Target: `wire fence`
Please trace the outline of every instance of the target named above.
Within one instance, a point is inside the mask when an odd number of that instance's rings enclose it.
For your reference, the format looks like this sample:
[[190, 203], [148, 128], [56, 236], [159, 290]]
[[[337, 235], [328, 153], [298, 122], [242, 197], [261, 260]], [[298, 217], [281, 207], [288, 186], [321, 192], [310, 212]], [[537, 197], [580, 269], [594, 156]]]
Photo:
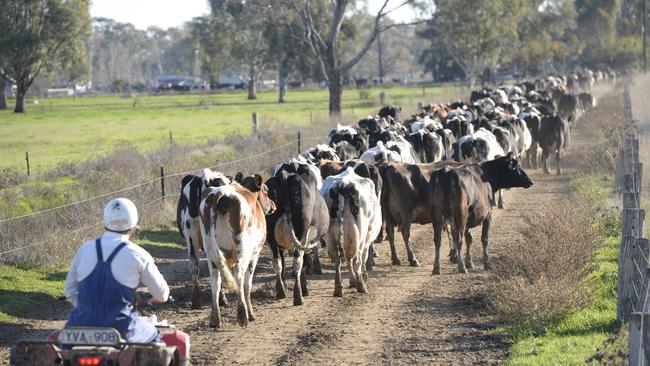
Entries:
[[[644, 233], [645, 210], [641, 208], [641, 198], [643, 186], [643, 164], [640, 160], [639, 147], [639, 136], [636, 131], [626, 136], [617, 160], [615, 178], [615, 188], [617, 192], [621, 193], [623, 206], [621, 214], [622, 226], [621, 242], [618, 260], [617, 320], [624, 322], [629, 322], [629, 365], [650, 365], [650, 268], [649, 253], [650, 247], [648, 239], [643, 237]], [[626, 85], [624, 93], [624, 113], [627, 118], [633, 119], [630, 85]]]
[[[7, 218], [0, 220], [0, 264], [18, 264], [24, 266], [53, 263], [70, 255], [82, 241], [90, 236], [100, 234], [103, 224], [96, 221], [101, 217], [106, 201], [118, 196], [129, 198], [135, 202], [141, 214], [141, 226], [168, 224], [175, 215], [174, 209], [180, 192], [182, 178], [187, 175], [200, 173], [205, 167], [233, 176], [240, 171], [246, 173], [261, 173], [270, 172], [274, 164], [288, 159], [299, 153], [301, 148], [322, 140], [322, 137], [301, 137], [299, 133], [297, 139], [273, 148], [237, 159], [191, 170], [166, 174], [162, 165], [160, 176], [123, 188], [55, 207], [27, 214]], [[50, 259], [44, 261], [44, 255]]]

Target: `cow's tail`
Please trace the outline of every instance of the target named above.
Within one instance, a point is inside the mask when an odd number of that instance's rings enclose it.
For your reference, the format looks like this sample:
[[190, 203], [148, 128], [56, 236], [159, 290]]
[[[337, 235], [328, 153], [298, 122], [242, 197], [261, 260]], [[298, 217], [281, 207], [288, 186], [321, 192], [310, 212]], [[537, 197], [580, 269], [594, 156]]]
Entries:
[[[218, 191], [213, 200], [216, 210], [210, 210], [210, 222], [215, 224], [216, 220], [215, 214], [224, 215], [229, 211], [241, 212], [241, 201], [235, 197], [230, 197]], [[229, 267], [228, 262], [223, 253], [217, 245], [216, 251], [217, 255], [217, 261], [213, 264], [217, 270], [221, 273], [224, 283], [229, 290], [234, 291], [238, 291], [237, 281], [235, 279]], [[235, 241], [231, 256], [233, 260], [237, 255], [237, 247], [241, 245], [241, 235], [237, 235], [232, 239]], [[209, 234], [211, 239], [214, 240], [216, 234], [212, 225]]]
[[337, 215], [336, 217], [338, 225], [337, 240], [338, 245], [339, 257], [342, 257], [344, 246], [344, 230], [343, 232], [344, 224], [344, 219], [345, 197], [343, 191], [346, 187], [341, 187], [339, 190], [337, 199], [338, 199]]
[[304, 207], [303, 208], [302, 186], [298, 176], [293, 175], [283, 182], [288, 185], [289, 196], [289, 206], [290, 210], [289, 215], [287, 218], [287, 223], [290, 227], [290, 234], [295, 247], [301, 250], [307, 250], [300, 240], [306, 233], [309, 223], [306, 223], [303, 213]]

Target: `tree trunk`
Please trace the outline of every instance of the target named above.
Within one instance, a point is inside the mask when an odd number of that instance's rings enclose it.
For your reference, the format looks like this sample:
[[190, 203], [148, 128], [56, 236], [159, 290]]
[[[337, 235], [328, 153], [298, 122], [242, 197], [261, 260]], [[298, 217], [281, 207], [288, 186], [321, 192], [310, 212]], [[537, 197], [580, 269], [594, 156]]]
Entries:
[[278, 102], [281, 103], [285, 103], [285, 99], [287, 88], [286, 81], [286, 77], [280, 75], [279, 78], [279, 93]]
[[340, 116], [342, 109], [342, 104], [341, 106], [342, 98], [342, 77], [338, 74], [330, 76], [329, 81], [328, 90], [329, 88], [329, 112], [330, 116]]
[[17, 87], [16, 98], [15, 97], [16, 102], [14, 110], [15, 113], [25, 113], [25, 96], [27, 89], [24, 82], [22, 81], [18, 81], [17, 79], [16, 85], [17, 83]]
[[0, 110], [4, 110], [8, 109], [7, 102], [6, 91], [7, 83], [5, 77], [1, 76], [0, 77]]
[[257, 99], [256, 94], [256, 81], [254, 77], [251, 77], [248, 84], [248, 98], [249, 100], [253, 100]]
[[383, 60], [383, 49], [381, 41], [381, 33], [377, 35], [377, 40], [378, 62], [378, 71], [379, 81], [382, 85], [384, 83], [384, 79], [385, 75]]

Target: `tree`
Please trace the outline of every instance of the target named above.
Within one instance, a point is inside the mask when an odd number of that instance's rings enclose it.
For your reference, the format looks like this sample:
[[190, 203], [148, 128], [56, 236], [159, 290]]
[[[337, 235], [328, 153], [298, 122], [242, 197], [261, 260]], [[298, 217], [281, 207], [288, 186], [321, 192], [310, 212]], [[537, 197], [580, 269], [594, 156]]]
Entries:
[[350, 0], [332, 0], [326, 3], [319, 1], [306, 0], [298, 1], [283, 0], [283, 4], [292, 9], [301, 21], [304, 31], [304, 36], [319, 64], [323, 75], [328, 85], [329, 95], [329, 115], [339, 115], [341, 111], [343, 76], [349, 71], [361, 60], [371, 47], [379, 34], [391, 28], [406, 24], [387, 24], [381, 21], [395, 10], [403, 6], [414, 3], [413, 0], [400, 1], [395, 5], [389, 0], [384, 0], [380, 9], [375, 15], [369, 36], [361, 42], [361, 46], [348, 60], [342, 60], [340, 53], [342, 26], [346, 19], [347, 10]]
[[516, 27], [518, 18], [523, 8], [522, 0], [438, 0], [436, 4], [436, 8], [434, 16], [435, 21], [432, 25], [438, 27], [440, 34], [440, 40], [445, 46], [452, 58], [462, 68], [471, 89], [473, 88], [477, 77], [487, 68], [496, 68], [499, 62], [507, 61], [510, 55], [502, 52], [502, 47], [515, 44], [517, 37]]
[[85, 59], [85, 52], [84, 41], [89, 36], [91, 29], [89, 10], [89, 4], [87, 0], [0, 0], [0, 34], [4, 35], [0, 39], [0, 56], [4, 60], [0, 62], [4, 76], [13, 79], [17, 85], [16, 103], [14, 111], [18, 113], [25, 113], [25, 96], [29, 88], [41, 71], [50, 69], [57, 65], [64, 65], [72, 62], [76, 59]]
[[596, 65], [607, 63], [611, 56], [611, 52], [616, 42], [616, 24], [618, 15], [620, 12], [620, 0], [574, 0], [577, 13], [578, 36], [584, 46], [582, 56], [582, 60], [585, 64]]
[[271, 60], [270, 46], [264, 35], [265, 27], [265, 22], [270, 13], [272, 5], [263, 0], [210, 0], [212, 15], [217, 19], [222, 20], [225, 24], [229, 24], [227, 36], [231, 37], [232, 47], [231, 52], [234, 57], [239, 60], [247, 70], [248, 78], [248, 99], [256, 99], [256, 85], [259, 77], [269, 64]]

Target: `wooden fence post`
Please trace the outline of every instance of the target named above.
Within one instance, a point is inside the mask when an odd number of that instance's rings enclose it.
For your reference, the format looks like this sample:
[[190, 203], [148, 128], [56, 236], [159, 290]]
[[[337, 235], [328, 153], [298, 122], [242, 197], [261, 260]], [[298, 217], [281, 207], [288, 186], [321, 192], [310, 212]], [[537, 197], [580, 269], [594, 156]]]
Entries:
[[252, 114], [252, 126], [253, 132], [257, 132], [257, 114], [258, 113], [254, 112]]
[[302, 154], [301, 153], [301, 134], [302, 133], [298, 132], [297, 147], [298, 151], [298, 155]]
[[423, 106], [422, 102], [418, 102], [418, 113], [421, 113], [422, 112], [422, 108]]
[[164, 166], [162, 166], [160, 167], [161, 185], [161, 196], [163, 203], [165, 199], [165, 179]]
[[380, 93], [380, 102], [381, 106], [384, 106], [385, 104], [385, 93], [386, 92], [382, 91]]
[[28, 152], [26, 150], [25, 155], [27, 171], [27, 175], [29, 178], [31, 174], [30, 169], [30, 164]]
[[629, 346], [629, 365], [639, 365], [643, 366], [650, 365], [650, 323], [650, 313], [635, 312], [630, 315]]

